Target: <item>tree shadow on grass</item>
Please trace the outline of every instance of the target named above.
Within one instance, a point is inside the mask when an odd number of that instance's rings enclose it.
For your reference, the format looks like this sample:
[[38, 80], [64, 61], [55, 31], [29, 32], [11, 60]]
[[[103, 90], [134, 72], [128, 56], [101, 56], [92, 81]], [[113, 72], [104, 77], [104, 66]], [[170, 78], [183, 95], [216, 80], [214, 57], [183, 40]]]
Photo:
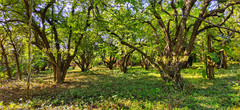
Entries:
[[[226, 108], [230, 106], [237, 106], [236, 102], [239, 99], [233, 99], [239, 94], [238, 91], [232, 88], [232, 84], [227, 82], [230, 80], [236, 81], [238, 76], [218, 78], [210, 81], [205, 79], [197, 78], [185, 78], [187, 86], [186, 91], [181, 92], [174, 90], [170, 84], [165, 82], [161, 79], [159, 75], [151, 75], [152, 71], [139, 74], [137, 74], [142, 72], [142, 70], [138, 68], [131, 68], [127, 74], [121, 74], [117, 75], [111, 74], [107, 74], [102, 71], [80, 72], [82, 73], [69, 74], [66, 79], [66, 83], [59, 85], [52, 85], [47, 87], [41, 88], [37, 88], [33, 89], [32, 96], [32, 100], [42, 100], [39, 102], [45, 102], [45, 105], [52, 105], [56, 106], [61, 105], [76, 105], [80, 107], [101, 108], [113, 108], [117, 109], [119, 108], [128, 109], [132, 107], [142, 109], [150, 109], [165, 108], [169, 109], [178, 108], [201, 109], [209, 109]], [[9, 100], [18, 103], [20, 98], [21, 97], [16, 97], [15, 100]], [[38, 107], [43, 106], [37, 102], [33, 107]], [[0, 91], [8, 91], [3, 89], [0, 89]], [[135, 75], [128, 75], [133, 74]]]
[[194, 84], [194, 88], [191, 93], [187, 96], [189, 98], [185, 101], [187, 102], [180, 105], [183, 106], [189, 106], [189, 108], [198, 109], [199, 107], [201, 108], [213, 110], [216, 109], [229, 109], [232, 107], [236, 108], [240, 108], [240, 97], [239, 99], [240, 92], [239, 85], [237, 90], [236, 82], [237, 83], [240, 84], [239, 82], [240, 78], [240, 74], [237, 74], [232, 76], [226, 77], [218, 77], [212, 80], [205, 79], [201, 78], [186, 78], [184, 79], [193, 84]]

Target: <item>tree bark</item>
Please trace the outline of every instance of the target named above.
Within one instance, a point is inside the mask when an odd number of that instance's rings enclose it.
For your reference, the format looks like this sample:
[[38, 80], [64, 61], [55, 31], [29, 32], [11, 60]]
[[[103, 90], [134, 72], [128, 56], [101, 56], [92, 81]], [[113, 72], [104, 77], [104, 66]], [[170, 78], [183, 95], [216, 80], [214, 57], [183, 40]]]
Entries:
[[16, 63], [17, 68], [17, 72], [18, 80], [21, 80], [22, 78], [22, 73], [21, 73], [19, 61], [18, 56], [16, 49], [15, 47], [14, 49], [14, 55]]
[[64, 83], [64, 80], [66, 76], [67, 71], [69, 67], [67, 64], [66, 66], [68, 66], [68, 67], [64, 67], [63, 65], [61, 66], [57, 66], [56, 65], [54, 74], [55, 78], [55, 82], [58, 84]]
[[123, 56], [121, 60], [120, 61], [120, 66], [121, 72], [126, 73], [127, 72], [127, 68], [128, 64], [127, 66], [126, 56]]
[[214, 68], [215, 64], [211, 61], [209, 61], [206, 69], [207, 77], [209, 79], [213, 79], [214, 77]]
[[220, 50], [219, 54], [220, 52], [220, 63], [219, 67], [221, 68], [228, 69], [227, 60], [227, 55], [224, 49]]
[[[206, 70], [207, 78], [209, 79], [213, 79], [214, 77], [214, 68], [215, 64], [209, 56], [206, 58], [208, 58], [207, 62], [208, 60]], [[211, 38], [210, 37], [212, 36], [208, 35], [207, 36], [207, 46], [208, 52], [213, 52], [211, 45]]]
[[[169, 66], [169, 69], [168, 70], [164, 70], [163, 68], [164, 76], [162, 76], [163, 79], [168, 82], [172, 82], [173, 83], [172, 87], [173, 85], [174, 89], [178, 89], [183, 90], [184, 88], [184, 82], [182, 76], [181, 78], [180, 70], [181, 70], [180, 68], [185, 66], [184, 63], [181, 63], [182, 65]], [[161, 72], [160, 70], [159, 72]], [[172, 71], [169, 71], [170, 70]]]
[[56, 78], [56, 72], [57, 74], [56, 70], [56, 66], [53, 64], [52, 63], [52, 67], [54, 80], [55, 83], [57, 79]]

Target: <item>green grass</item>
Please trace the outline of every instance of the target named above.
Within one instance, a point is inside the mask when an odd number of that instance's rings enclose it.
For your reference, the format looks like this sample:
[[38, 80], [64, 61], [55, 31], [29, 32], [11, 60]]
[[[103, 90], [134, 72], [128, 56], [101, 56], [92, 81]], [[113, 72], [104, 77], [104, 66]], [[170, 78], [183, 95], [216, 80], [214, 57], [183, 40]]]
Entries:
[[172, 88], [171, 84], [165, 82], [161, 79], [159, 74], [153, 68], [147, 71], [139, 67], [129, 68], [129, 72], [125, 74], [121, 72], [118, 67], [113, 70], [109, 70], [106, 68], [93, 68], [92, 71], [86, 72], [79, 72], [79, 70], [71, 70], [66, 79], [66, 83], [61, 85], [55, 85], [50, 82], [51, 86], [45, 86], [48, 83], [44, 80], [52, 77], [47, 76], [40, 81], [44, 87], [40, 89], [39, 80], [35, 80], [33, 81], [39, 89], [32, 88], [31, 100], [27, 100], [23, 97], [19, 102], [20, 98], [16, 101], [10, 100], [11, 103], [4, 103], [6, 100], [0, 105], [5, 108], [36, 108], [59, 109], [86, 109], [137, 109], [135, 110], [144, 109], [148, 110], [151, 109], [239, 109], [240, 105], [240, 85], [240, 67], [238, 63], [230, 66], [228, 70], [220, 69], [215, 69], [216, 75], [215, 73], [216, 78], [212, 80], [205, 79], [201, 77], [201, 68], [197, 69], [186, 69], [181, 71], [186, 86], [184, 91], [177, 91]]

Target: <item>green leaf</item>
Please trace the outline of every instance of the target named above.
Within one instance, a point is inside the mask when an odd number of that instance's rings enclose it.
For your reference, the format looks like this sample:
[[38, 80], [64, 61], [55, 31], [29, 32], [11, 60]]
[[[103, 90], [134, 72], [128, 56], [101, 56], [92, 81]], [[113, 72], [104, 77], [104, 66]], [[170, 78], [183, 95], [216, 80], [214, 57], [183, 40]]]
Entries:
[[233, 56], [233, 55], [229, 48], [227, 47], [223, 47], [223, 48], [228, 55]]
[[208, 54], [211, 59], [216, 63], [220, 62], [219, 61], [219, 58], [218, 57], [215, 53], [211, 53], [209, 52]]
[[184, 5], [184, 1], [182, 0], [178, 2], [177, 3], [176, 9], [177, 8], [182, 8]]
[[206, 64], [205, 65], [204, 63], [203, 68], [206, 68]]
[[220, 16], [221, 18], [224, 17], [224, 13], [223, 12]]

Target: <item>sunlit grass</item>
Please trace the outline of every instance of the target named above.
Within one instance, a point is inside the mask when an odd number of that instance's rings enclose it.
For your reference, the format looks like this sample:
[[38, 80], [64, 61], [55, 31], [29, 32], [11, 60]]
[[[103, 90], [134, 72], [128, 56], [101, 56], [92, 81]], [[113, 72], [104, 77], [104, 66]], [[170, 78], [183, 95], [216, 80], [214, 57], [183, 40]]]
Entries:
[[[240, 90], [240, 80], [239, 64], [231, 65], [228, 70], [222, 69], [216, 69], [215, 79], [211, 80], [202, 78], [201, 74], [202, 68], [199, 63], [195, 63], [194, 67], [183, 70], [181, 72], [185, 82], [185, 91], [180, 91], [174, 90], [170, 84], [164, 82], [161, 78], [159, 73], [154, 69], [146, 70], [140, 67], [135, 67], [129, 68], [128, 74], [120, 72], [119, 68], [114, 68], [112, 71], [104, 67], [92, 68], [91, 71], [85, 72], [80, 72], [80, 70], [69, 70], [64, 84], [60, 85], [57, 85], [52, 82], [52, 74], [35, 75], [32, 81], [31, 90], [31, 100], [26, 100], [24, 90], [26, 86], [26, 81], [12, 81], [8, 82], [5, 80], [1, 80], [0, 96], [5, 98], [0, 98], [0, 108], [11, 109], [23, 108], [27, 109], [32, 108], [59, 109], [134, 109], [138, 110], [141, 109], [217, 109], [238, 109], [240, 106], [239, 102]], [[13, 94], [11, 98], [9, 94]], [[18, 92], [17, 96], [14, 95]]]

